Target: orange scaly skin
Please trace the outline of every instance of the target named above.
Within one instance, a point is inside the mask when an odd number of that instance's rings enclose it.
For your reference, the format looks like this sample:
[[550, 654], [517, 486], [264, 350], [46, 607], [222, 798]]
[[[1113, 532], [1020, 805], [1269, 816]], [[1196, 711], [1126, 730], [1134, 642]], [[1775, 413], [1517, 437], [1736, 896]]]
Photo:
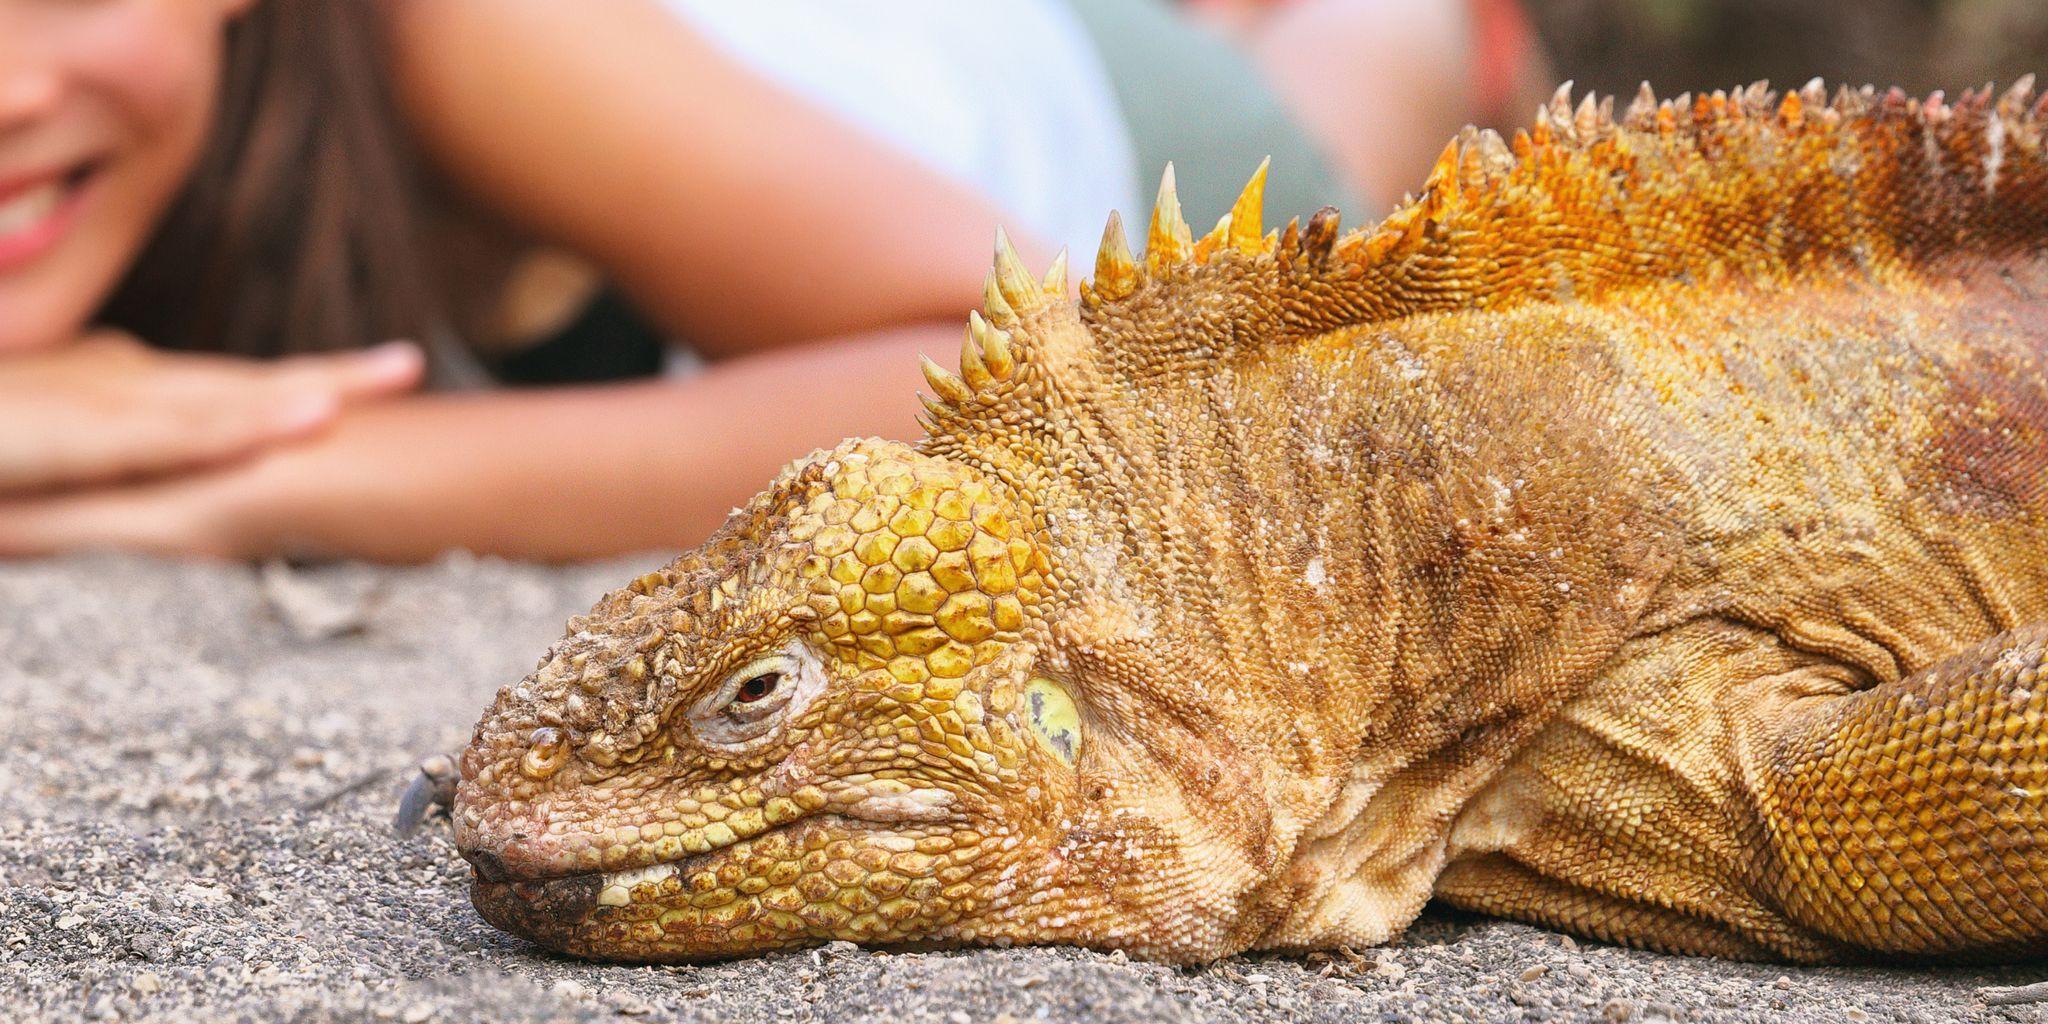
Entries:
[[799, 460], [705, 546], [607, 598], [487, 711], [463, 760], [454, 821], [490, 922], [579, 956], [682, 961], [815, 942], [1078, 943], [1174, 961], [1385, 941], [1432, 897], [1617, 942], [1692, 953], [1799, 960], [2029, 956], [2048, 946], [2048, 179], [2043, 112], [2025, 82], [1999, 99], [1752, 90], [1636, 106], [1617, 124], [1604, 103], [1556, 101], [1514, 142], [1470, 132], [1445, 152], [1422, 197], [1372, 229], [1339, 238], [1333, 211], [1269, 235], [1260, 223], [1260, 174], [1214, 233], [1192, 240], [1166, 181], [1139, 262], [1114, 219], [1077, 307], [1059, 266], [1035, 281], [1003, 245], [955, 374], [931, 365], [930, 435], [916, 446], [866, 439]]

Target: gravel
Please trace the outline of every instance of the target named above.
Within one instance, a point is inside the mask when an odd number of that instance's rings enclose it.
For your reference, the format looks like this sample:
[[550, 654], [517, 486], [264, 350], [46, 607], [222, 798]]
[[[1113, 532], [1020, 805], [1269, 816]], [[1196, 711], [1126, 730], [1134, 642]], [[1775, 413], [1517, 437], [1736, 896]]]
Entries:
[[844, 944], [703, 967], [619, 967], [564, 960], [488, 928], [466, 903], [466, 875], [441, 821], [401, 842], [386, 827], [398, 793], [420, 755], [457, 748], [494, 688], [526, 671], [569, 615], [655, 559], [553, 569], [458, 557], [418, 569], [242, 567], [94, 557], [0, 566], [0, 1020], [323, 1021], [838, 1021], [938, 1022], [1125, 1021], [1871, 1021], [2048, 1020], [2039, 1006], [1987, 1007], [1976, 988], [2038, 981], [2043, 968], [1911, 970], [1791, 968], [1664, 956], [1575, 941], [1537, 928], [1432, 910], [1398, 945], [1348, 956], [1246, 957], [1186, 970], [1071, 949], [889, 953]]

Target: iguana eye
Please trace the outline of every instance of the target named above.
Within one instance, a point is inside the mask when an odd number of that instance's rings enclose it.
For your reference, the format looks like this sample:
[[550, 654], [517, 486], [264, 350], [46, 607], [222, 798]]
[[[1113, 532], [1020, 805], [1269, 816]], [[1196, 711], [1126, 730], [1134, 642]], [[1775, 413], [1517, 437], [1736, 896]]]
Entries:
[[699, 740], [711, 746], [734, 750], [746, 747], [775, 733], [781, 725], [825, 688], [823, 665], [800, 643], [792, 643], [776, 653], [751, 661], [728, 673], [717, 688], [695, 703], [688, 712], [689, 725]]
[[778, 672], [770, 672], [751, 677], [742, 682], [734, 698], [736, 702], [744, 704], [756, 703], [768, 697], [776, 691], [782, 679], [782, 674]]

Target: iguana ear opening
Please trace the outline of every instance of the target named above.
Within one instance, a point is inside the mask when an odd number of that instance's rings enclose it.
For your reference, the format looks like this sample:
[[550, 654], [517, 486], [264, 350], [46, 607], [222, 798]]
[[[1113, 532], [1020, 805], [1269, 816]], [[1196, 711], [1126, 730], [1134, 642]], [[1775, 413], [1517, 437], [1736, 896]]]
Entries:
[[1071, 768], [1077, 764], [1081, 754], [1084, 730], [1079, 708], [1065, 684], [1043, 675], [1034, 675], [1027, 682], [1022, 693], [1026, 724], [1034, 739], [1050, 754]]

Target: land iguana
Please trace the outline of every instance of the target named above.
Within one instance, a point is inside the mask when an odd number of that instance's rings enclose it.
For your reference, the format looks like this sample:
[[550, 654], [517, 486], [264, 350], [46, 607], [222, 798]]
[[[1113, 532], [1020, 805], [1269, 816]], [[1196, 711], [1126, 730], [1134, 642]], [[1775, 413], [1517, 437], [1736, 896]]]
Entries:
[[856, 439], [797, 461], [699, 548], [606, 597], [486, 712], [461, 760], [453, 824], [485, 920], [551, 948], [610, 960], [694, 960], [810, 943], [1083, 944], [1169, 961], [1384, 942], [1434, 900], [1618, 943], [1684, 953], [1795, 961], [2018, 957], [2048, 950], [2048, 115], [2025, 81], [2001, 97], [1750, 88], [1630, 107], [1561, 94], [1513, 141], [1470, 129], [1443, 152], [1423, 192], [1373, 228], [1342, 235], [1332, 209], [1272, 232], [1261, 225], [1262, 169], [1213, 232], [1191, 238], [1167, 175], [1138, 259], [1114, 216], [1076, 303], [1061, 263], [1035, 278], [1003, 242], [955, 372], [928, 363], [928, 435], [916, 444]]

